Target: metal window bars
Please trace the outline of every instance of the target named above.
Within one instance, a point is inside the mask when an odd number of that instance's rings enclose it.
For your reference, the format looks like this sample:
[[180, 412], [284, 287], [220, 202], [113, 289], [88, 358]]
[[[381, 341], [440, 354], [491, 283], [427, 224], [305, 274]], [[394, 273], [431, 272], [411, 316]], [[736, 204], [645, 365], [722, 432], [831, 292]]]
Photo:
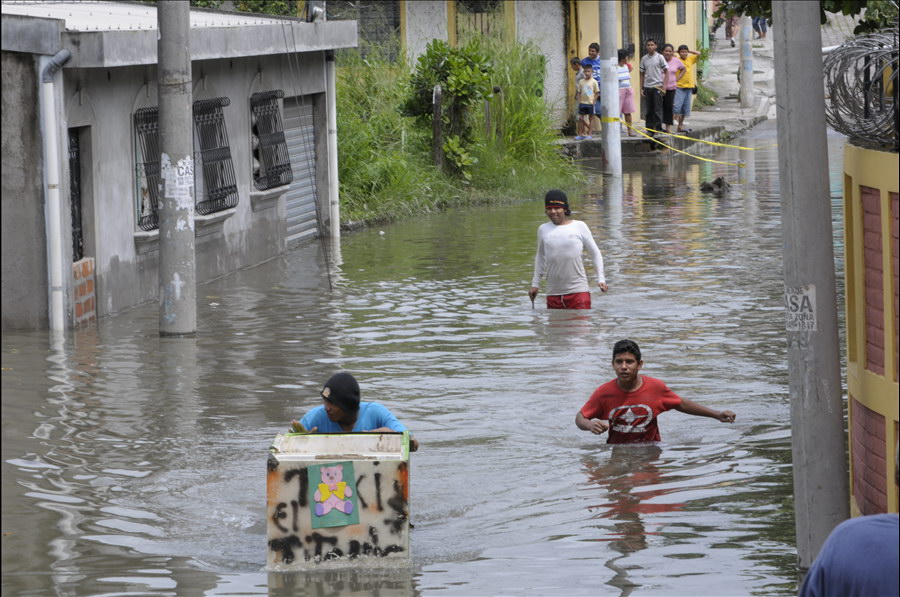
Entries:
[[[222, 107], [230, 104], [228, 97], [208, 100], [199, 100], [193, 103], [193, 117], [200, 148], [198, 161], [202, 162], [202, 170], [205, 192], [202, 200], [196, 203], [197, 212], [203, 215], [225, 210], [238, 205], [237, 187]], [[133, 118], [139, 154], [136, 159], [137, 191], [139, 197], [138, 210], [138, 226], [147, 232], [159, 227], [160, 140], [158, 106], [138, 109]]]
[[284, 97], [283, 90], [272, 90], [253, 94], [250, 101], [251, 113], [251, 122], [254, 187], [260, 191], [292, 183], [293, 176], [278, 100]]
[[225, 121], [222, 108], [230, 104], [230, 99], [226, 97], [204, 100], [198, 100], [193, 103], [194, 124], [200, 147], [199, 155], [202, 167], [205, 190], [203, 198], [196, 203], [197, 213], [205, 215], [225, 210], [236, 206], [238, 202], [238, 192]]
[[158, 228], [159, 223], [158, 214], [160, 170], [159, 120], [157, 107], [150, 107], [137, 110], [133, 118], [140, 153], [137, 159], [137, 191], [139, 195], [138, 216], [138, 226], [145, 231], [150, 231]]

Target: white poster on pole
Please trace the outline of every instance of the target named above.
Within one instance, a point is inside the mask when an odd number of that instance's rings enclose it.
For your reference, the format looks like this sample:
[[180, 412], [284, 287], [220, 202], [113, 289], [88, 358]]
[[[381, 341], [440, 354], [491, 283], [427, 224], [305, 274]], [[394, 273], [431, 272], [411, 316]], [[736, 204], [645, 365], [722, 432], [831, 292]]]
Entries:
[[785, 306], [786, 330], [790, 332], [804, 332], [817, 331], [816, 296], [816, 291], [814, 283], [806, 286], [785, 289]]

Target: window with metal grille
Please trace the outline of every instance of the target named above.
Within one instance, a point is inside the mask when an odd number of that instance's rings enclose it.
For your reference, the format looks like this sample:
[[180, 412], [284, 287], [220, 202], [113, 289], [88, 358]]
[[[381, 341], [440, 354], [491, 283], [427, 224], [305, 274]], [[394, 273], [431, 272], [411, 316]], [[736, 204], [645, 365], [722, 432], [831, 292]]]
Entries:
[[290, 184], [293, 178], [278, 99], [284, 98], [283, 90], [272, 90], [253, 94], [250, 101], [254, 187], [259, 191]]
[[199, 214], [205, 215], [225, 210], [236, 206], [238, 202], [238, 193], [224, 116], [222, 108], [231, 104], [228, 97], [194, 101], [193, 115], [199, 150], [195, 164], [195, 172], [203, 171], [203, 191], [200, 199], [196, 201], [196, 209]]
[[[196, 137], [195, 144], [200, 146], [195, 159], [195, 172], [202, 172], [203, 176], [196, 180], [195, 189], [196, 210], [199, 214], [206, 215], [234, 207], [238, 202], [238, 195], [227, 132], [222, 107], [231, 104], [228, 98], [194, 101], [193, 110]], [[158, 107], [148, 107], [137, 110], [134, 115], [136, 179], [136, 206], [138, 226], [145, 231], [156, 230], [159, 225], [160, 141]]]
[[160, 169], [159, 119], [157, 107], [149, 107], [137, 110], [133, 117], [136, 140], [135, 146], [137, 214], [138, 225], [142, 230], [150, 231], [158, 228], [158, 213]]
[[677, 18], [677, 24], [681, 25], [686, 23], [686, 0], [677, 0], [676, 4]]

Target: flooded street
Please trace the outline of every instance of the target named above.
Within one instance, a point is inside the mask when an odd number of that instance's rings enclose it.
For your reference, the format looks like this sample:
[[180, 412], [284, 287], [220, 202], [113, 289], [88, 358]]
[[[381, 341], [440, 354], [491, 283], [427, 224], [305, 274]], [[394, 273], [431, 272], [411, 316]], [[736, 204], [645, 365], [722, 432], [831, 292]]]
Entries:
[[[603, 252], [610, 289], [589, 312], [547, 311], [542, 291], [533, 310], [528, 297], [538, 226], [545, 220], [542, 200], [443, 213], [344, 235], [338, 269], [329, 276], [321, 245], [315, 242], [258, 267], [198, 287], [198, 333], [195, 339], [159, 339], [155, 303], [101, 320], [96, 329], [69, 333], [63, 351], [50, 350], [46, 333], [4, 333], [2, 341], [2, 591], [4, 595], [573, 595], [792, 595], [796, 586], [790, 435], [775, 123], [768, 121], [735, 141], [759, 148], [752, 163], [756, 184], [738, 185], [737, 168], [678, 156], [626, 161], [622, 201], [606, 200], [602, 180], [586, 164], [594, 192], [573, 201], [574, 218], [587, 222]], [[350, 566], [304, 574], [266, 573], [265, 483], [267, 450], [274, 435], [321, 401], [317, 393], [330, 373], [347, 368], [360, 379], [363, 399], [385, 402], [422, 442], [411, 458], [412, 563], [408, 568], [363, 570]], [[616, 339], [636, 339], [644, 352], [645, 374], [663, 379], [681, 396], [738, 414], [733, 426], [672, 411], [660, 417], [661, 445], [613, 448], [573, 425], [576, 412], [595, 388], [613, 377], [609, 362]], [[842, 137], [829, 136], [833, 212], [840, 217]], [[735, 186], [721, 198], [699, 192], [699, 183], [722, 174]], [[737, 149], [702, 154], [723, 161], [736, 161]], [[842, 242], [835, 248], [842, 285]]]

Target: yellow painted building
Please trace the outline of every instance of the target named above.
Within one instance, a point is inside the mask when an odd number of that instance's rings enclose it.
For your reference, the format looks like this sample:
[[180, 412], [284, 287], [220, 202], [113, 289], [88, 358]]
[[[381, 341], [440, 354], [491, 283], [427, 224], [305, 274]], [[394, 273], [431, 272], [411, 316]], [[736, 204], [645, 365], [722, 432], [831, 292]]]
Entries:
[[844, 200], [846, 269], [847, 374], [851, 501], [851, 512], [854, 516], [898, 511], [898, 492], [894, 482], [900, 403], [898, 383], [898, 310], [898, 221], [900, 210], [898, 199], [900, 163], [897, 153], [862, 147], [852, 142], [846, 143], [844, 157]]

